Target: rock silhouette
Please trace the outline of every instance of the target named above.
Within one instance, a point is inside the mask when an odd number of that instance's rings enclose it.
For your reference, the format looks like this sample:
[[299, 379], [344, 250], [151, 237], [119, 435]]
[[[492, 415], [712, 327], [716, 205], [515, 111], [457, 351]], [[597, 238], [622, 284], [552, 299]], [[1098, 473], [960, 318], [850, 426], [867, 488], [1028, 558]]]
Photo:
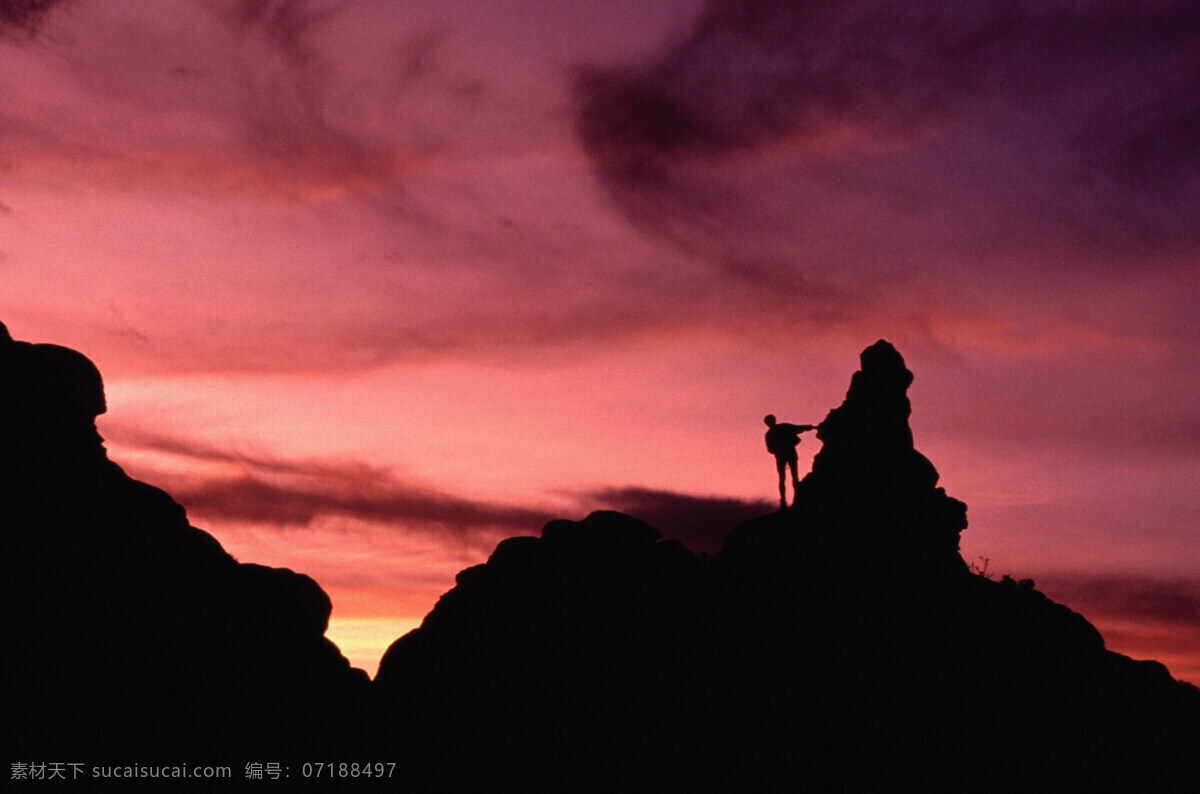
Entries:
[[[940, 577], [963, 573], [967, 569], [958, 552], [960, 534], [967, 527], [966, 506], [937, 487], [939, 476], [931, 462], [915, 449], [908, 421], [912, 409], [906, 393], [914, 378], [894, 346], [882, 340], [862, 351], [860, 370], [854, 374], [843, 405], [830, 411], [816, 432], [824, 446], [814, 457], [811, 472], [800, 482], [794, 506], [787, 516], [769, 516], [736, 528], [728, 535], [723, 551], [727, 563], [745, 557], [742, 567], [781, 565], [786, 576], [795, 565], [837, 563], [855, 575], [872, 579], [899, 570], [906, 577]], [[793, 552], [779, 556], [784, 547]]]
[[392, 644], [374, 683], [389, 714], [416, 717], [421, 729], [403, 736], [427, 763], [413, 771], [447, 787], [488, 788], [497, 781], [524, 787], [617, 790], [651, 784], [679, 790], [894, 790], [906, 783], [932, 790], [1190, 790], [1200, 767], [1200, 698], [1195, 688], [1173, 681], [1163, 666], [1108, 653], [1098, 632], [1080, 616], [1023, 584], [972, 576], [958, 554], [958, 537], [966, 527], [966, 507], [937, 486], [938, 472], [913, 446], [907, 391], [913, 377], [892, 345], [881, 341], [866, 349], [843, 404], [829, 413], [818, 431], [823, 444], [793, 506], [732, 529], [720, 554], [701, 561], [630, 517], [598, 512], [577, 523], [552, 522], [539, 538], [505, 540], [486, 564], [466, 571], [418, 629]]
[[967, 508], [938, 487], [938, 472], [912, 445], [907, 389], [913, 377], [892, 345], [881, 341], [865, 350], [844, 402], [820, 424], [822, 447], [791, 508], [732, 527], [719, 554], [700, 557], [634, 517], [608, 511], [546, 525], [539, 536], [505, 539], [484, 564], [464, 570], [419, 628], [394, 642], [370, 685], [323, 636], [331, 604], [322, 590], [303, 574], [236, 562], [164, 492], [131, 479], [108, 459], [93, 420], [106, 409], [100, 375], [86, 357], [64, 348], [13, 341], [0, 324], [0, 535], [3, 539], [6, 746], [12, 759], [228, 760], [380, 760], [400, 762], [396, 783], [423, 790], [748, 790], [881, 791], [911, 785], [934, 790], [1191, 791], [1200, 770], [1200, 694], [1154, 662], [1136, 662], [1108, 650], [1086, 619], [1038, 593], [1029, 582], [993, 581], [969, 573], [957, 552]]
[[106, 409], [100, 373], [84, 355], [59, 346], [14, 342], [6, 330], [0, 330], [0, 531], [5, 599], [4, 710], [8, 735], [5, 746], [14, 760], [102, 759], [135, 761], [243, 757], [259, 752], [324, 747], [351, 728], [368, 682], [323, 635], [331, 609], [330, 599], [311, 578], [291, 571], [237, 563], [212, 536], [189, 525], [184, 510], [162, 491], [131, 479], [107, 457], [93, 420]]

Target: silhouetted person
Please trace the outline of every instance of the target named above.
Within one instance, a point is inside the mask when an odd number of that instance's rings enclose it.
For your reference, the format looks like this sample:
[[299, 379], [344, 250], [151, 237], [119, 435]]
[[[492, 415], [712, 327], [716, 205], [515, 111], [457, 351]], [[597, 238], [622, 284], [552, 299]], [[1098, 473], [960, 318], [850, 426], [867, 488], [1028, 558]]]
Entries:
[[787, 508], [785, 478], [785, 471], [789, 466], [792, 472], [793, 492], [793, 502], [799, 482], [797, 469], [798, 459], [796, 448], [800, 442], [800, 434], [817, 428], [813, 425], [797, 425], [785, 423], [777, 423], [776, 418], [773, 414], [769, 414], [763, 419], [769, 429], [766, 431], [765, 438], [767, 449], [775, 456], [778, 475], [781, 508]]

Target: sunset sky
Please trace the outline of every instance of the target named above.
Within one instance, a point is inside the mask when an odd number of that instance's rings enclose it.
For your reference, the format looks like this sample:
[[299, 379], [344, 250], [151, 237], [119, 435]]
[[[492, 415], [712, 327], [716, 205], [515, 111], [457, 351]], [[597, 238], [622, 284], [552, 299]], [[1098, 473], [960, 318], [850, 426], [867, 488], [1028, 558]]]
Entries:
[[[335, 602], [329, 635], [355, 663], [373, 673], [384, 647], [418, 623], [461, 568], [483, 561], [499, 539], [606, 506], [634, 513], [697, 549], [719, 549], [721, 529], [775, 499], [774, 464], [763, 445], [763, 414], [814, 424], [841, 401], [862, 349], [882, 337], [896, 344], [914, 373], [912, 424], [917, 446], [939, 468], [946, 491], [969, 504], [964, 559], [1024, 579], [1091, 619], [1114, 651], [1164, 661], [1178, 678], [1200, 682], [1200, 4], [1162, 0], [905, 1], [534, 0], [8, 0], [0, 3], [0, 317], [16, 339], [64, 344], [92, 357], [105, 376], [109, 410], [98, 422], [112, 458], [134, 476], [166, 489], [239, 560], [291, 567], [315, 577]], [[806, 435], [801, 466], [820, 446]]]

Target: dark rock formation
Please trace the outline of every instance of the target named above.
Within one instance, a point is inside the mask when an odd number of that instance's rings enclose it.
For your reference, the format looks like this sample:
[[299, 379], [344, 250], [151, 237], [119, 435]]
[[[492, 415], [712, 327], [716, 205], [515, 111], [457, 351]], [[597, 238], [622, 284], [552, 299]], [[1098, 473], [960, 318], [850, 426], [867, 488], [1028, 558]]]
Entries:
[[[524, 787], [575, 790], [628, 779], [629, 771], [655, 766], [674, 739], [661, 735], [657, 710], [672, 708], [688, 675], [687, 658], [702, 652], [695, 645], [700, 636], [692, 624], [700, 592], [701, 561], [676, 541], [659, 541], [659, 532], [640, 521], [618, 513], [597, 512], [580, 522], [556, 521], [547, 524], [540, 538], [514, 537], [499, 544], [486, 564], [464, 570], [419, 629], [396, 641], [383, 658], [375, 685], [394, 719], [390, 727], [393, 743], [411, 749], [410, 773], [436, 788], [452, 790]], [[639, 719], [617, 721], [634, 702]], [[615, 779], [609, 767], [621, 770]]]
[[860, 547], [869, 545], [879, 552], [903, 554], [908, 562], [927, 567], [962, 568], [957, 555], [959, 533], [967, 526], [965, 505], [947, 496], [937, 485], [939, 474], [929, 460], [915, 450], [908, 422], [911, 410], [906, 392], [913, 379], [898, 351], [882, 339], [861, 353], [861, 370], [854, 374], [843, 405], [832, 410], [816, 431], [824, 446], [814, 459], [812, 472], [805, 479], [799, 501], [805, 514], [801, 520]]
[[726, 561], [759, 558], [756, 568], [773, 563], [787, 578], [795, 575], [796, 567], [838, 559], [839, 567], [871, 581], [898, 571], [906, 578], [951, 577], [967, 573], [958, 551], [959, 535], [967, 526], [966, 506], [937, 487], [938, 471], [915, 447], [908, 421], [911, 411], [906, 392], [913, 379], [898, 351], [882, 339], [861, 353], [861, 370], [854, 374], [843, 405], [830, 411], [816, 433], [824, 445], [813, 460], [812, 470], [799, 485], [793, 509], [742, 526], [729, 533], [723, 550]]
[[131, 479], [107, 457], [93, 420], [106, 409], [100, 374], [87, 358], [63, 347], [15, 342], [0, 324], [0, 574], [4, 588], [4, 710], [11, 760], [88, 760], [120, 763], [253, 757], [256, 752], [326, 748], [342, 740], [366, 691], [366, 674], [353, 669], [324, 634], [332, 605], [315, 581], [291, 571], [239, 564], [208, 534], [189, 525], [184, 510], [164, 492]]
[[382, 662], [375, 688], [396, 720], [383, 731], [398, 745], [416, 748], [412, 775], [437, 787], [619, 790], [648, 784], [682, 790], [894, 790], [906, 782], [926, 790], [1189, 790], [1200, 767], [1200, 696], [1154, 662], [1136, 662], [1106, 651], [1100, 634], [1080, 616], [1016, 581], [995, 582], [970, 574], [957, 553], [959, 533], [966, 527], [965, 505], [945, 495], [933, 465], [913, 448], [906, 391], [913, 377], [894, 348], [882, 340], [866, 350], [843, 405], [831, 411], [818, 432], [824, 443], [793, 507], [733, 528], [718, 556], [700, 561], [678, 547], [657, 543], [653, 529], [618, 514], [594, 514], [580, 523], [549, 523], [541, 537], [505, 540], [486, 565], [466, 570], [420, 628], [394, 643]]
[[314, 581], [297, 573], [236, 562], [165, 493], [126, 476], [106, 455], [93, 419], [106, 409], [100, 375], [86, 358], [65, 348], [14, 342], [0, 324], [0, 574], [4, 587], [4, 742], [11, 760], [113, 762], [398, 761], [401, 787], [425, 790], [779, 790], [1192, 791], [1200, 771], [1200, 693], [1171, 679], [1164, 667], [1110, 653], [1090, 623], [1025, 584], [970, 575], [956, 552], [966, 508], [937, 487], [938, 472], [913, 448], [906, 391], [912, 377], [898, 353], [884, 341], [867, 349], [843, 405], [829, 413], [818, 434], [824, 443], [793, 507], [734, 527], [718, 555], [700, 558], [636, 518], [607, 512], [547, 524], [540, 536], [506, 539], [485, 564], [465, 570], [420, 627], [392, 644], [371, 687], [324, 637], [331, 603]]

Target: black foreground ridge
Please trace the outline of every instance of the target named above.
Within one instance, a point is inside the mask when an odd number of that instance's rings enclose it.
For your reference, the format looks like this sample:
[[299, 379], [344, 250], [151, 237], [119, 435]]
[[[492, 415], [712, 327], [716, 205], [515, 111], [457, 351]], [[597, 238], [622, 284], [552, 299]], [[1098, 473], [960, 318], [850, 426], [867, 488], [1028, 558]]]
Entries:
[[332, 607], [328, 595], [310, 578], [292, 571], [236, 562], [211, 535], [189, 525], [184, 510], [164, 492], [130, 478], [107, 457], [94, 421], [106, 408], [100, 373], [85, 356], [61, 346], [13, 342], [0, 324], [0, 535], [3, 539], [5, 712], [9, 762], [84, 761], [127, 764], [246, 757], [293, 748], [298, 752], [327, 744], [326, 737], [350, 730], [369, 689], [366, 674], [353, 668], [324, 634]]
[[499, 544], [486, 564], [464, 570], [419, 628], [394, 642], [371, 683], [324, 638], [331, 602], [318, 585], [303, 574], [236, 562], [164, 492], [131, 479], [107, 458], [93, 420], [106, 409], [100, 374], [87, 358], [63, 347], [14, 342], [0, 324], [0, 501], [6, 636], [4, 694], [9, 761], [230, 763], [315, 760], [396, 761], [392, 783], [428, 790], [604, 790], [652, 786], [680, 789], [893, 790], [906, 783], [937, 789], [1192, 790], [1200, 770], [1200, 692], [1171, 678], [1164, 667], [1106, 651], [1101, 636], [1084, 618], [1022, 583], [990, 581], [969, 572], [957, 552], [967, 508], [938, 487], [935, 467], [912, 446], [907, 389], [913, 377], [892, 345], [881, 341], [865, 350], [843, 405], [829, 412], [818, 434], [824, 444], [792, 507], [731, 528], [721, 553], [702, 558], [635, 518], [611, 511], [545, 525], [540, 537], [513, 537]]

